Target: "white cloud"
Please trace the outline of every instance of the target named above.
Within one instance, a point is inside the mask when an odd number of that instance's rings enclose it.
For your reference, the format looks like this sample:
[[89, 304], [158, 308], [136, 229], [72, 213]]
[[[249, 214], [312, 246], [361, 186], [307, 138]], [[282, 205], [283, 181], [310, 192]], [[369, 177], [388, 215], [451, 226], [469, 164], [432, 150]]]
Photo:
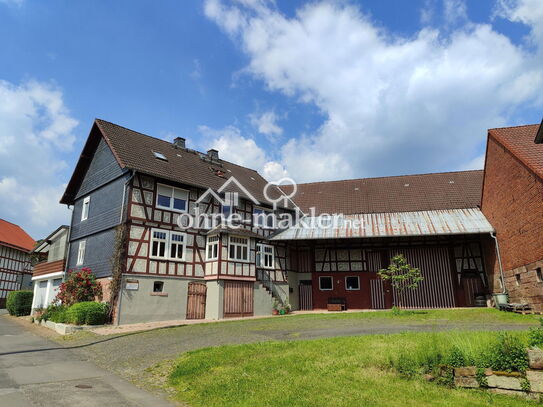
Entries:
[[270, 159], [262, 148], [258, 146], [253, 139], [242, 136], [241, 131], [236, 126], [228, 126], [222, 129], [214, 129], [203, 125], [198, 127], [199, 133], [203, 136], [204, 140], [201, 148], [206, 150], [212, 148], [218, 150], [220, 158], [237, 164], [243, 166], [256, 170], [268, 180], [273, 180], [281, 178], [288, 175], [283, 166], [279, 163]]
[[274, 111], [269, 111], [259, 114], [255, 113], [250, 115], [251, 124], [256, 128], [259, 133], [269, 136], [278, 136], [283, 134], [283, 130], [277, 123], [278, 117]]
[[[433, 29], [426, 27], [410, 37], [393, 36], [374, 22], [356, 7], [340, 2], [310, 3], [297, 10], [294, 17], [288, 18], [272, 6], [268, 7], [259, 2], [257, 7], [239, 3], [225, 5], [217, 0], [207, 0], [205, 13], [238, 43], [250, 60], [244, 72], [263, 81], [268, 89], [317, 106], [326, 118], [317, 132], [305, 137], [291, 136], [281, 149], [281, 162], [295, 179], [301, 181], [462, 169], [480, 155], [486, 138], [486, 129], [506, 124], [517, 108], [523, 105], [541, 106], [543, 102], [540, 90], [543, 84], [542, 64], [538, 52], [512, 43], [510, 39], [494, 30], [491, 25], [461, 21], [467, 17], [463, 2], [448, 1], [450, 18], [457, 20], [457, 28]], [[543, 36], [539, 34], [543, 19], [538, 17], [543, 2], [526, 0], [515, 4], [499, 14], [529, 25], [533, 30], [532, 38], [540, 46]]]
[[70, 114], [64, 104], [62, 92], [57, 88], [48, 84], [32, 81], [17, 85], [0, 80], [0, 214], [5, 219], [19, 224], [35, 238], [43, 237], [60, 224], [69, 222], [69, 211], [58, 203], [65, 187], [63, 172], [68, 166], [64, 159], [64, 154], [72, 150], [75, 140], [73, 132], [78, 123]]
[[455, 24], [463, 22], [467, 20], [467, 8], [465, 0], [443, 0], [444, 15], [445, 21], [449, 24]]

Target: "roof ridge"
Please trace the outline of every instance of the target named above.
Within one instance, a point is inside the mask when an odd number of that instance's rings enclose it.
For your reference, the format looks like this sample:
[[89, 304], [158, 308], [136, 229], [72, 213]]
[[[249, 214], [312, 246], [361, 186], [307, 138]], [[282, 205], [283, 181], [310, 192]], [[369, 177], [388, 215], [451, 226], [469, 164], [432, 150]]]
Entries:
[[408, 174], [388, 176], [358, 178], [344, 179], [340, 180], [320, 181], [311, 182], [305, 183], [300, 183], [296, 185], [304, 185], [323, 184], [345, 182], [354, 181], [369, 180], [391, 178], [398, 178], [416, 176], [442, 175], [448, 174], [469, 173], [484, 172], [483, 168], [478, 170], [472, 170], [450, 171], [440, 172], [422, 173]]
[[11, 222], [2, 218], [0, 218], [0, 221], [3, 221], [10, 224], [15, 226], [23, 230], [24, 231], [21, 226], [13, 222]]
[[539, 123], [535, 124], [527, 124], [523, 125], [509, 126], [493, 128], [489, 128], [488, 131], [493, 130], [498, 130], [515, 128], [526, 127], [534, 126], [538, 126], [541, 124]]
[[[143, 133], [129, 128], [112, 122], [110, 121], [98, 118], [95, 118], [95, 121], [99, 121], [107, 123], [124, 129], [129, 131], [161, 142], [166, 143], [170, 146], [175, 148], [172, 143], [166, 140]], [[230, 164], [258, 173], [258, 171], [254, 169], [234, 163], [230, 161], [219, 158], [219, 162], [220, 161]], [[193, 151], [200, 154], [206, 154], [206, 153], [193, 149], [184, 149], [188, 151]]]

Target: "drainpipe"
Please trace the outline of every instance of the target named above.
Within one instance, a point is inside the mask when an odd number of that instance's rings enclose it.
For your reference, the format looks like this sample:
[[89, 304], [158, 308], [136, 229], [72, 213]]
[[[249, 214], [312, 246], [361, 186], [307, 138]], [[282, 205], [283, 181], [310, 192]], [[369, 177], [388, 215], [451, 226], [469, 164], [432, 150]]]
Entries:
[[[135, 176], [135, 170], [131, 170], [131, 175], [124, 185], [123, 190], [123, 195], [122, 199], [120, 215], [119, 224], [122, 224], [124, 220], [124, 212], [126, 193], [127, 188]], [[119, 295], [116, 313], [115, 322], [116, 326], [120, 325], [121, 306], [122, 302], [123, 278], [121, 275], [121, 279], [118, 296]]]
[[502, 284], [502, 294], [506, 294], [507, 291], [505, 285], [505, 281], [504, 277], [502, 264], [499, 246], [497, 238], [494, 232], [491, 232], [490, 235], [494, 240], [495, 244], [495, 248], [497, 256], [500, 273], [500, 277]]
[[67, 273], [69, 265], [70, 258], [71, 242], [72, 231], [74, 215], [74, 208], [69, 209], [71, 205], [66, 205], [68, 210], [72, 210], [71, 211], [71, 219], [67, 237], [67, 246], [65, 249], [65, 266], [63, 272], [63, 281], [65, 280]]

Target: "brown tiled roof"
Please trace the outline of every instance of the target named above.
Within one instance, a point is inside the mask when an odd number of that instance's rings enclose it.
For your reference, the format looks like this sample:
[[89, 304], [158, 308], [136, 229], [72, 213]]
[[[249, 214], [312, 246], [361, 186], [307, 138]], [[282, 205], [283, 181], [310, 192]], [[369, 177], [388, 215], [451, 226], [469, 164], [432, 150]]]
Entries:
[[0, 220], [0, 245], [12, 247], [21, 250], [29, 252], [34, 246], [36, 242], [19, 226], [1, 219]]
[[[483, 170], [469, 171], [371, 178], [300, 184], [293, 200], [304, 212], [309, 213], [309, 209], [314, 206], [317, 214], [327, 213], [331, 214], [336, 213], [351, 214], [405, 212], [452, 209], [474, 208], [480, 206], [483, 175]], [[281, 187], [288, 193], [291, 187]]]
[[[103, 136], [108, 144], [121, 167], [143, 173], [151, 175], [178, 183], [200, 187], [204, 189], [210, 188], [216, 191], [231, 177], [235, 177], [252, 196], [260, 203], [269, 204], [264, 195], [264, 188], [267, 182], [257, 171], [222, 160], [211, 161], [207, 155], [193, 150], [177, 148], [170, 142], [152, 137], [97, 118], [78, 164], [61, 203], [71, 204], [79, 186], [78, 182], [88, 167], [93, 149], [97, 144], [96, 137]], [[274, 198], [281, 194], [278, 188], [272, 187], [268, 195]], [[236, 187], [226, 188], [226, 191], [238, 191], [243, 197], [243, 191]], [[166, 157], [167, 161], [156, 158], [153, 152], [160, 153]]]
[[538, 132], [540, 124], [490, 129], [488, 130], [489, 137], [491, 137], [506, 148], [513, 155], [536, 174], [540, 177], [543, 177], [543, 144], [535, 144], [534, 140]]

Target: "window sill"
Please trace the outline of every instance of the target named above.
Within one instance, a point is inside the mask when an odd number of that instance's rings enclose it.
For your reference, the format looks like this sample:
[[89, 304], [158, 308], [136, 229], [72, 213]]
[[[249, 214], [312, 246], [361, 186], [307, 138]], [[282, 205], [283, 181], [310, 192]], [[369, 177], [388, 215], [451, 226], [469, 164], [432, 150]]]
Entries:
[[151, 291], [150, 295], [153, 296], [168, 297], [168, 293], [152, 292]]
[[165, 262], [169, 262], [184, 263], [188, 261], [179, 259], [163, 258], [150, 256], [149, 259], [151, 260]]
[[172, 208], [167, 207], [163, 207], [156, 205], [155, 208], [157, 210], [167, 211], [177, 213], [188, 213], [188, 211], [186, 210], [180, 210]]

